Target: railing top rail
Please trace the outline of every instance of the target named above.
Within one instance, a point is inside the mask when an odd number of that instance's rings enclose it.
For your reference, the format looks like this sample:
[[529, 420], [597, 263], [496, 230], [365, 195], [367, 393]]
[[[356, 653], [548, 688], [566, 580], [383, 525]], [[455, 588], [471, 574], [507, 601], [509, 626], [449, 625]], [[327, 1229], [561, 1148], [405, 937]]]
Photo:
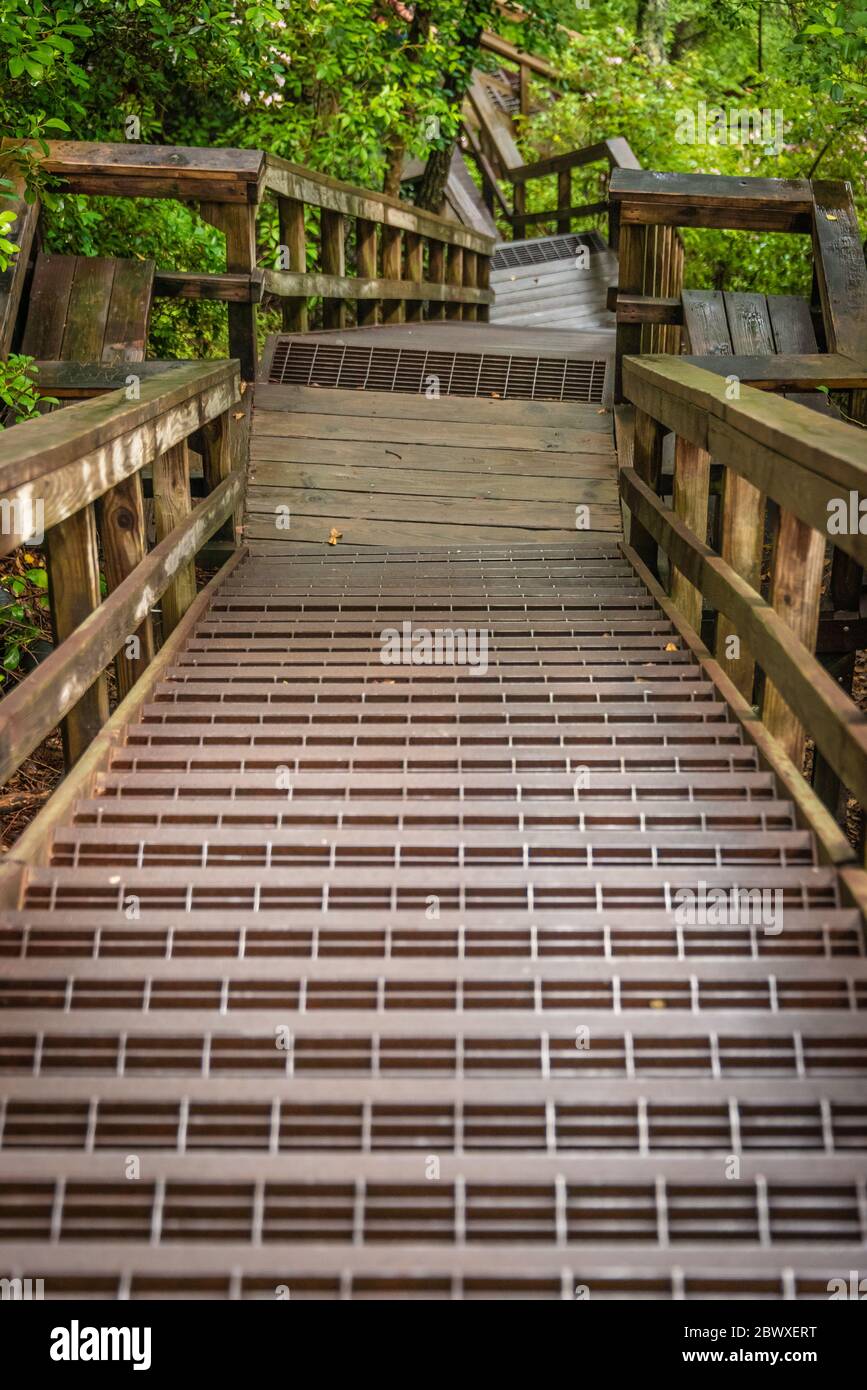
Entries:
[[[110, 143], [68, 141], [50, 141], [48, 145], [49, 153], [42, 165], [43, 170], [62, 178], [71, 191], [84, 194], [191, 198], [205, 200], [254, 203], [259, 201], [266, 157], [262, 151], [249, 149], [147, 145], [130, 142]], [[28, 142], [4, 140], [1, 149], [8, 152], [14, 145]]]
[[[169, 365], [157, 375], [140, 379], [137, 399], [129, 399], [126, 388], [120, 388], [48, 415], [24, 422], [0, 435], [0, 495], [47, 476], [70, 463], [82, 459], [132, 431], [144, 427], [169, 411], [195, 401], [213, 389], [226, 386], [238, 391], [240, 365], [234, 359]], [[133, 375], [137, 364], [132, 363], [128, 369]], [[197, 420], [189, 428], [195, 429], [202, 421]]]
[[627, 140], [622, 137], [612, 137], [582, 148], [559, 155], [552, 156], [510, 169], [508, 173], [509, 180], [515, 183], [524, 183], [530, 180], [566, 171], [590, 163], [607, 160], [613, 169], [641, 170], [640, 165]]
[[613, 169], [609, 185], [609, 200], [617, 206], [622, 223], [712, 227], [729, 229], [777, 231], [809, 233], [812, 228], [814, 200], [810, 182], [806, 180], [675, 173], [622, 168]]
[[443, 217], [382, 193], [349, 184], [270, 154], [265, 154], [264, 186], [269, 192], [295, 198], [305, 203], [408, 231], [490, 255], [496, 242], [496, 238], [472, 230]]

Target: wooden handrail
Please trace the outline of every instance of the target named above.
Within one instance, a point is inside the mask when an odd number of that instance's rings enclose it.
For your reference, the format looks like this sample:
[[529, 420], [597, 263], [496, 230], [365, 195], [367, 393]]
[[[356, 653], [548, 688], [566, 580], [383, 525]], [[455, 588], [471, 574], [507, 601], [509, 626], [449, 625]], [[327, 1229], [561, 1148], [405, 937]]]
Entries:
[[[243, 378], [254, 379], [257, 365], [256, 307], [265, 293], [283, 300], [283, 324], [288, 331], [304, 331], [309, 324], [308, 299], [321, 299], [323, 327], [341, 327], [347, 322], [347, 306], [353, 302], [359, 325], [425, 317], [486, 318], [492, 297], [487, 287], [495, 239], [385, 194], [351, 185], [259, 150], [227, 149], [53, 141], [41, 166], [78, 194], [184, 199], [197, 203], [201, 216], [225, 234], [226, 272], [210, 274], [157, 270], [154, 293], [161, 296], [220, 300], [227, 303], [230, 353], [240, 361]], [[265, 199], [276, 197], [279, 211], [281, 258], [276, 267], [257, 267], [256, 221]], [[319, 211], [319, 264], [307, 265], [306, 207]], [[355, 274], [346, 273], [347, 247], [355, 254]], [[17, 142], [5, 140], [0, 147], [7, 158]], [[348, 220], [355, 220], [355, 238], [347, 238]]]
[[[195, 556], [216, 532], [228, 527], [234, 544], [245, 483], [232, 409], [239, 397], [239, 369], [236, 361], [167, 364], [155, 375], [134, 373], [136, 364], [125, 364], [128, 385], [23, 424], [0, 435], [0, 506], [3, 518], [2, 553], [44, 531], [56, 649], [0, 703], [0, 780], [5, 780], [61, 720], [67, 766], [78, 760], [109, 717], [105, 667], [115, 656], [118, 691], [126, 695], [152, 660], [156, 647], [151, 611], [161, 598], [163, 637], [178, 624], [196, 596]], [[190, 492], [188, 442], [192, 436], [201, 455], [207, 496], [193, 508]], [[141, 470], [152, 467], [157, 545], [148, 553]], [[101, 601], [99, 571], [103, 570], [109, 594]], [[81, 364], [63, 364], [75, 371]]]
[[[508, 169], [506, 176], [513, 186], [513, 209], [508, 218], [518, 238], [531, 225], [546, 222], [556, 223], [557, 233], [570, 233], [574, 221], [610, 210], [608, 202], [603, 200], [581, 205], [573, 204], [571, 180], [572, 170], [596, 162], [607, 162], [610, 177], [614, 170], [640, 170], [640, 163], [624, 137], [609, 137], [589, 146]], [[557, 207], [548, 211], [528, 213], [526, 209], [526, 187], [528, 183], [555, 175], [557, 179]], [[616, 249], [618, 237], [617, 214], [609, 218], [609, 242]]]
[[[625, 358], [623, 379], [625, 395], [636, 407], [632, 466], [620, 468], [621, 496], [632, 517], [630, 544], [642, 563], [655, 572], [658, 547], [670, 558], [670, 597], [689, 628], [698, 635], [704, 599], [717, 612], [716, 665], [749, 705], [758, 696], [765, 743], [790, 778], [800, 781], [803, 805], [810, 804], [801, 775], [806, 737], [810, 737], [836, 777], [867, 806], [867, 719], [814, 656], [827, 543], [861, 565], [867, 563], [867, 537], [859, 531], [860, 503], [867, 500], [867, 458], [862, 430], [773, 394], [741, 384], [735, 399], [721, 376], [691, 363], [665, 357]], [[857, 390], [867, 386], [867, 360], [835, 356], [828, 360], [828, 379]], [[709, 538], [708, 498], [711, 454], [724, 471], [719, 536]], [[672, 507], [659, 498], [663, 433], [675, 432]], [[768, 498], [780, 508], [773, 516], [774, 542], [769, 600], [760, 593]], [[775, 385], [802, 384], [800, 359], [778, 358], [792, 367], [788, 382], [782, 373]], [[757, 669], [765, 676], [754, 690]]]

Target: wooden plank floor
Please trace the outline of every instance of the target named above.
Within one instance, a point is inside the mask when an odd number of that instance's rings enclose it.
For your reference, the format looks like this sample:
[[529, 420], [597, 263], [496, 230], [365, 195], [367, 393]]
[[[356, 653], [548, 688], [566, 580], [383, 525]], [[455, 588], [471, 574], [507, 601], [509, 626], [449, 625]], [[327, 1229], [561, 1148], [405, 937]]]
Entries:
[[[51, 864], [31, 872], [24, 907], [2, 919], [0, 1221], [7, 1276], [44, 1278], [46, 1296], [252, 1298], [359, 1298], [574, 1298], [577, 1284], [597, 1298], [827, 1297], [828, 1279], [864, 1266], [867, 1236], [863, 1154], [867, 1137], [867, 978], [862, 925], [738, 727], [610, 537], [582, 543], [411, 550], [342, 547], [251, 559], [224, 580], [204, 617], [54, 841]], [[486, 665], [382, 664], [385, 628], [486, 632]], [[701, 888], [779, 893], [782, 932], [739, 920], [704, 925], [678, 918], [677, 893]], [[128, 1154], [141, 1156], [140, 1180], [129, 1181]]]
[[256, 554], [280, 554], [288, 544], [326, 545], [334, 527], [347, 545], [450, 545], [573, 540], [580, 521], [583, 535], [620, 530], [611, 412], [597, 405], [421, 396], [259, 383], [255, 394], [245, 536]]

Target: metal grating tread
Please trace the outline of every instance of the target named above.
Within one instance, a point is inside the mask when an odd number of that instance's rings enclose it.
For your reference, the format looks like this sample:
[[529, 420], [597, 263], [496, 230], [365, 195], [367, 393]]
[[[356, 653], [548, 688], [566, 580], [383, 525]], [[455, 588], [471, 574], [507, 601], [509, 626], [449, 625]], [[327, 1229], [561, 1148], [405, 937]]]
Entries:
[[544, 237], [498, 245], [495, 249], [491, 263], [492, 270], [497, 270], [546, 263], [575, 257], [581, 247], [585, 247], [595, 253], [607, 249], [602, 237], [595, 232], [581, 234], [572, 234]]
[[[0, 1230], [15, 1276], [45, 1278], [47, 1297], [270, 1298], [282, 1283], [298, 1298], [565, 1298], [584, 1282], [596, 1298], [827, 1298], [827, 1279], [863, 1261], [867, 1237], [867, 969], [863, 925], [701, 671], [610, 543], [410, 551], [369, 548], [247, 562], [231, 576], [54, 842], [50, 863], [31, 872], [25, 904], [2, 922], [0, 1000]], [[381, 632], [406, 622], [416, 630], [475, 629], [488, 634], [485, 672], [457, 664], [383, 664]], [[678, 903], [703, 894], [754, 894], [732, 918], [684, 920]], [[122, 1166], [129, 1153], [146, 1154], [145, 1177], [131, 1184]]]
[[276, 336], [267, 379], [269, 384], [425, 395], [434, 380], [440, 396], [513, 400], [536, 400], [602, 403], [605, 385], [606, 359], [593, 358], [524, 356], [426, 349], [377, 347], [316, 342], [303, 337]]

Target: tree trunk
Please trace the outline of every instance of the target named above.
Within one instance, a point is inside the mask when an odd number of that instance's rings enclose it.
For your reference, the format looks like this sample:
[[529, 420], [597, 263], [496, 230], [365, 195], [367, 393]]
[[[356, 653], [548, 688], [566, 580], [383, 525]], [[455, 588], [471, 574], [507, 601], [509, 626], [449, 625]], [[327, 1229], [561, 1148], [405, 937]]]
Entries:
[[639, 44], [653, 66], [661, 65], [666, 59], [664, 40], [667, 5], [667, 0], [638, 0], [636, 22]]
[[[464, 20], [465, 26], [458, 45], [459, 58], [453, 69], [444, 77], [443, 90], [458, 124], [463, 100], [471, 83], [473, 70], [480, 49], [482, 35], [490, 17], [487, 3], [475, 7], [468, 5]], [[443, 204], [452, 155], [456, 141], [456, 135], [443, 146], [432, 149], [416, 191], [415, 206], [434, 212], [439, 212]]]

